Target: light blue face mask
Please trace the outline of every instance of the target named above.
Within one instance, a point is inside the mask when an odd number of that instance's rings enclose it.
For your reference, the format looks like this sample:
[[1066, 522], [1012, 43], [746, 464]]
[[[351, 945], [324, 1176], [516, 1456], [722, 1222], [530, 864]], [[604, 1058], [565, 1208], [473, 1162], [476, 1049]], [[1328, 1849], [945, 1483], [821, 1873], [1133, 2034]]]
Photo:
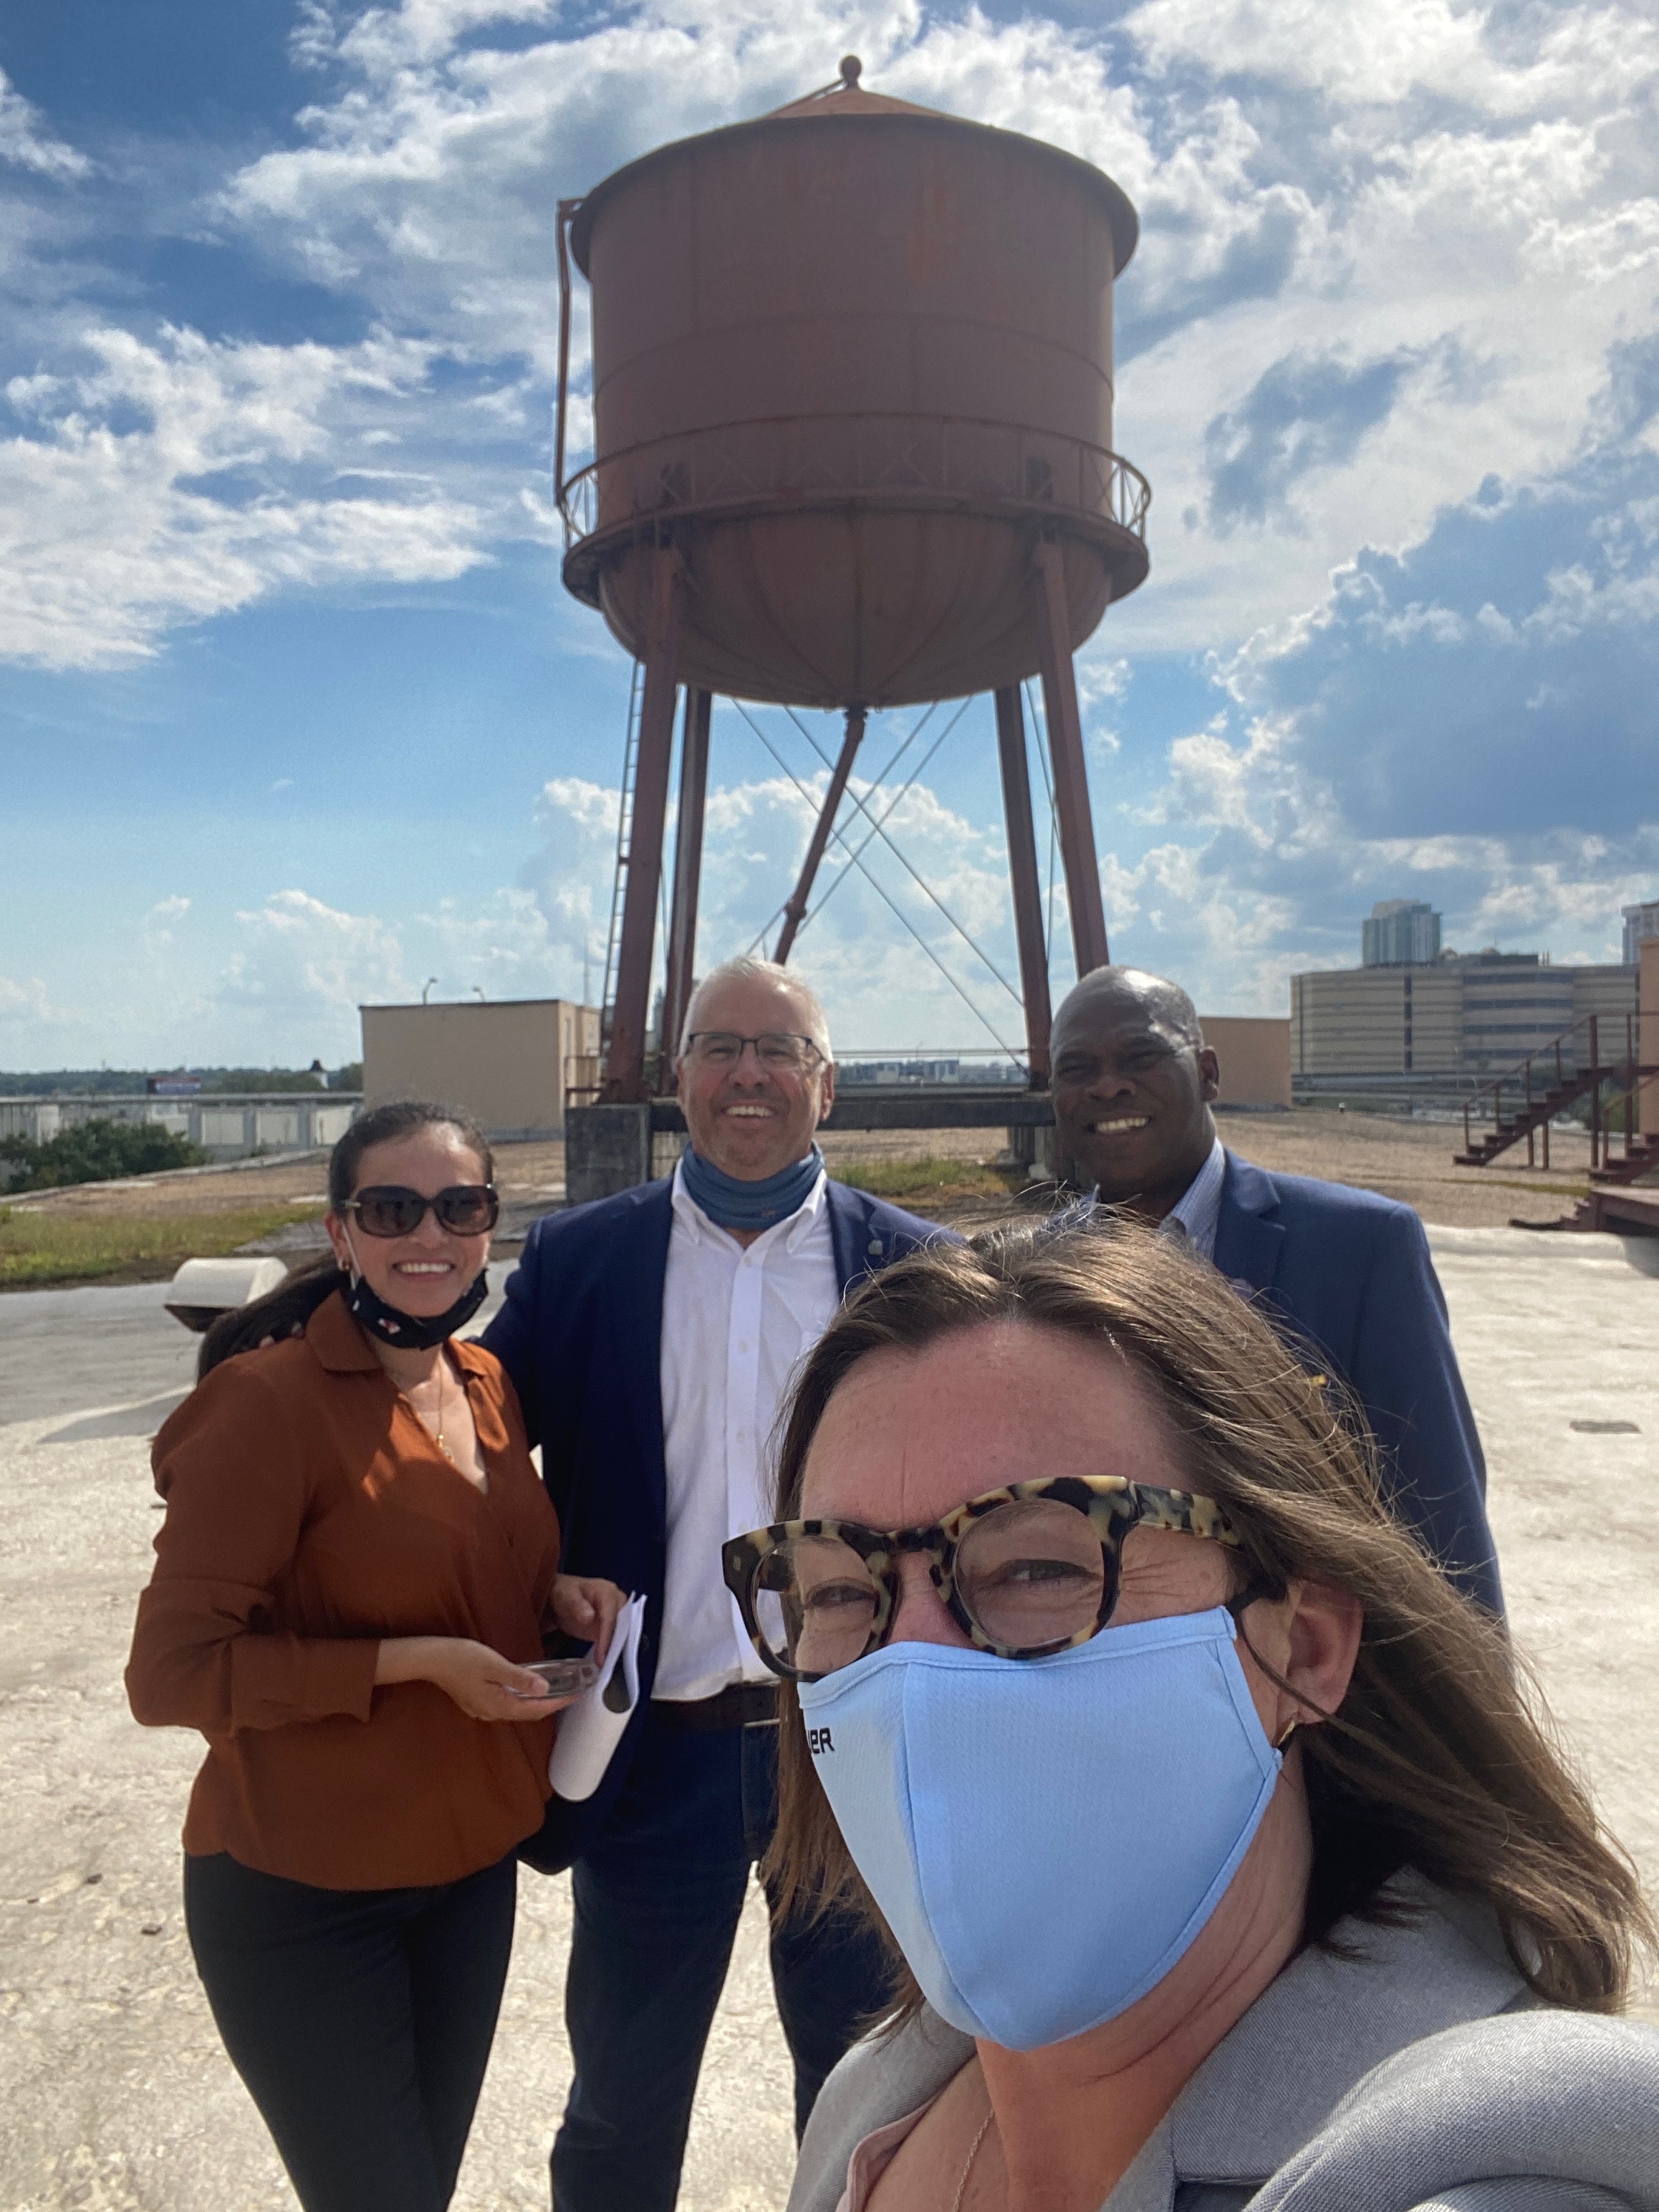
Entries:
[[815, 1766], [852, 1857], [931, 2005], [956, 2028], [1013, 2050], [1029, 2050], [1077, 2035], [1113, 2019], [1161, 1981], [1194, 1942], [1232, 1879], [1268, 1805], [1282, 1762], [1261, 1727], [1235, 1648], [1233, 1617], [1220, 1608], [1117, 1627], [1048, 1659], [1011, 1661], [980, 1650], [922, 1644], [891, 1644], [799, 1691]]

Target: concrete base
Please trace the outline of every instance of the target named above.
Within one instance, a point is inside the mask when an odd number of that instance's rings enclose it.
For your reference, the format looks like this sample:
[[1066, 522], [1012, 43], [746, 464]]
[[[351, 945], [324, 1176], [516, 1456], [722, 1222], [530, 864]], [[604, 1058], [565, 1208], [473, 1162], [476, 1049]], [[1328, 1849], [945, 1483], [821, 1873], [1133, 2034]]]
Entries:
[[652, 1109], [649, 1103], [575, 1106], [568, 1111], [566, 1132], [566, 1172], [567, 1203], [573, 1205], [610, 1195], [652, 1180]]

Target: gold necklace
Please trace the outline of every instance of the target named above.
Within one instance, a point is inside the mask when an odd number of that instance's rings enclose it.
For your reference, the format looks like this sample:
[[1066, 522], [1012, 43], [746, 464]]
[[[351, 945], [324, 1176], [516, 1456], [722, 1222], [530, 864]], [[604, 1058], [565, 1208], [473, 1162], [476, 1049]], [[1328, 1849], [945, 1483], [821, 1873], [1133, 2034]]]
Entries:
[[446, 1442], [443, 1424], [444, 1395], [443, 1373], [443, 1358], [441, 1351], [435, 1373], [438, 1399], [435, 1425], [427, 1424], [416, 1407], [417, 1418], [422, 1418], [422, 1425], [428, 1425], [428, 1431], [441, 1452], [453, 1464], [456, 1464], [454, 1455]]
[[951, 2212], [961, 2212], [968, 2185], [979, 2152], [994, 2117], [994, 2108], [988, 2111], [973, 2141], [953, 2200]]

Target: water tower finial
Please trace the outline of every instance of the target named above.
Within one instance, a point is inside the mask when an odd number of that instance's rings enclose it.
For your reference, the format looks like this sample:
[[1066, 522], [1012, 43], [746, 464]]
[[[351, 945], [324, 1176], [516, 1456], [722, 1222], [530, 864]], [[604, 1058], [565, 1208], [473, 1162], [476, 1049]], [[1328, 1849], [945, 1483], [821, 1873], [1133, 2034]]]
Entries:
[[850, 90], [857, 88], [861, 73], [861, 60], [857, 55], [849, 54], [843, 57], [839, 64], [842, 88]]

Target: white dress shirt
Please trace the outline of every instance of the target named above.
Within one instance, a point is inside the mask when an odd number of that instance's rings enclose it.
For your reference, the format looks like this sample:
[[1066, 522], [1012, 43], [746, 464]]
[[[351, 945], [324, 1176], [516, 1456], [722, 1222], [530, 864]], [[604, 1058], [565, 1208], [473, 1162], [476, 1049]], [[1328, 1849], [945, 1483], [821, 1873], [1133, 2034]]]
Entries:
[[653, 1697], [674, 1702], [703, 1699], [740, 1680], [773, 1680], [744, 1632], [738, 1611], [722, 1579], [720, 1546], [728, 1537], [769, 1522], [769, 1452], [776, 1417], [794, 1369], [825, 1329], [840, 1303], [823, 1174], [795, 1213], [774, 1224], [745, 1248], [711, 1221], [686, 1194], [678, 1166], [672, 1194], [672, 1220], [663, 1298], [660, 1373], [666, 1475], [667, 1554], [664, 1616]]

